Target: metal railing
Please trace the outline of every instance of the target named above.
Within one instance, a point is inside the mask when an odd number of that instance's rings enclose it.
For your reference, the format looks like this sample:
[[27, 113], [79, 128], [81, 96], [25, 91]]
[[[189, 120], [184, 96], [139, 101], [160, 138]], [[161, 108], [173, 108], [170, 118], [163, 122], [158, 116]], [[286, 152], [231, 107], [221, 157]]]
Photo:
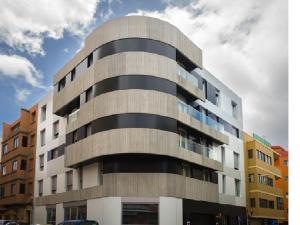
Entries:
[[202, 122], [211, 127], [221, 132], [224, 132], [224, 125], [221, 124], [207, 116], [201, 112], [200, 112], [192, 107], [193, 106], [188, 105], [182, 101], [180, 100], [178, 100], [178, 108], [180, 111], [185, 113], [197, 120]]
[[198, 87], [199, 89], [198, 82], [197, 78], [187, 71], [182, 67], [179, 65], [177, 65], [177, 74], [184, 79], [188, 81], [194, 86]]
[[197, 153], [206, 157], [209, 158], [213, 159], [213, 149], [212, 149], [208, 147], [197, 143], [191, 140], [184, 137], [180, 136], [179, 141], [179, 145], [180, 147], [193, 152]]

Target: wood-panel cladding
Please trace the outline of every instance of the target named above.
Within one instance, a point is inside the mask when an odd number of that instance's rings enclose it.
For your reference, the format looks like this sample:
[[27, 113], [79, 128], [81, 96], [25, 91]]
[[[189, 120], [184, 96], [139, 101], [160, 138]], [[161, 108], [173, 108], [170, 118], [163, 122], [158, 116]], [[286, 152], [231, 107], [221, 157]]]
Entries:
[[152, 129], [138, 128], [129, 128], [125, 129], [116, 129], [97, 133], [67, 147], [65, 153], [65, 163], [66, 167], [73, 166], [79, 163], [106, 155], [120, 154], [125, 153], [139, 153], [160, 155], [164, 155], [174, 157], [220, 171], [222, 171], [222, 166], [220, 162], [208, 158], [196, 153], [183, 149], [179, 145], [179, 135], [170, 132]]
[[113, 40], [116, 40], [126, 38], [146, 38], [161, 41], [175, 47], [199, 67], [202, 68], [202, 51], [177, 28], [167, 22], [154, 18], [142, 16], [128, 16], [109, 21], [96, 29], [86, 38], [85, 45], [82, 50], [77, 53], [54, 77], [54, 83], [56, 83], [76, 66], [80, 62], [90, 54], [94, 50], [98, 47]]
[[115, 173], [111, 174], [104, 174], [104, 180], [103, 185], [89, 188], [50, 195], [36, 198], [35, 201], [35, 206], [43, 205], [54, 204], [98, 198], [111, 196], [132, 197], [158, 197], [163, 196], [183, 198], [201, 201], [218, 202], [218, 185], [216, 184], [190, 178], [179, 175], [163, 173]]
[[61, 108], [94, 84], [108, 78], [110, 78], [122, 75], [129, 75], [133, 74], [148, 75], [163, 78], [173, 82], [177, 84], [190, 93], [199, 99], [205, 100], [204, 92], [191, 84], [177, 75], [177, 63], [169, 58], [151, 53], [143, 52], [124, 52], [108, 56], [100, 60], [96, 60], [92, 66], [76, 76], [75, 80], [70, 83], [63, 89], [59, 92], [54, 93], [53, 111], [55, 112]]

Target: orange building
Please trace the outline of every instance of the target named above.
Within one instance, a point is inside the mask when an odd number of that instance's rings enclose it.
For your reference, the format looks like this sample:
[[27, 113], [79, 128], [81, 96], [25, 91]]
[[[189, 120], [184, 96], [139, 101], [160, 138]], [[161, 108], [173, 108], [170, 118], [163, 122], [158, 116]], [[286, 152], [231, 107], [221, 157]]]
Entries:
[[20, 223], [31, 223], [33, 203], [34, 180], [35, 162], [35, 156], [36, 134], [37, 124], [36, 120], [37, 116], [37, 104], [28, 110], [24, 109], [20, 109], [20, 118], [11, 124], [3, 123], [1, 162], [0, 187], [0, 219], [10, 219], [15, 220]]
[[276, 162], [275, 166], [277, 166], [281, 171], [283, 179], [276, 180], [275, 186], [283, 190], [284, 196], [283, 195], [284, 200], [285, 212], [285, 221], [280, 221], [283, 223], [287, 223], [288, 219], [288, 151], [283, 148], [284, 147], [278, 146], [272, 146], [272, 149], [276, 151], [276, 152], [280, 154], [279, 160]]

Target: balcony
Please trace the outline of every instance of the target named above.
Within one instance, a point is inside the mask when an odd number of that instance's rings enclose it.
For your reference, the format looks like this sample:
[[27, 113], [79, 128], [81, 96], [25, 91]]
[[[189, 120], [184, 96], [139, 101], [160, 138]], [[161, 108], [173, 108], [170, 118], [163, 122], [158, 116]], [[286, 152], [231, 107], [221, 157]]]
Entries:
[[179, 142], [179, 146], [184, 149], [191, 151], [204, 156], [210, 159], [216, 159], [213, 156], [213, 149], [210, 148], [203, 145], [201, 145], [189, 139], [185, 138], [181, 136], [180, 135]]
[[70, 124], [77, 120], [80, 109], [77, 109], [77, 110], [68, 115], [68, 119], [67, 120], [68, 124]]
[[7, 196], [1, 199], [0, 200], [0, 204], [3, 205], [9, 205], [24, 204], [28, 204], [32, 203], [32, 199], [30, 195], [26, 194], [17, 194], [13, 196]]
[[178, 75], [184, 79], [188, 81], [194, 86], [198, 88], [199, 88], [198, 83], [198, 81], [196, 77], [191, 74], [183, 68], [182, 67], [178, 65], [177, 68], [177, 75]]
[[179, 100], [178, 103], [178, 107], [179, 111], [183, 112], [187, 114], [197, 120], [211, 127], [220, 132], [224, 133], [224, 125], [221, 124], [207, 116], [201, 112], [200, 112], [189, 105], [188, 105], [182, 101]]

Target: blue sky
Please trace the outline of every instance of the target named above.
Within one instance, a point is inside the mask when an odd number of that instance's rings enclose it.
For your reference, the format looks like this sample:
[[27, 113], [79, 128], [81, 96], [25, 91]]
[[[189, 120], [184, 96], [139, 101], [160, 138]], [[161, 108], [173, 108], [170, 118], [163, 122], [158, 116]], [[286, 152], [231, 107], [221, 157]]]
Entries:
[[204, 66], [219, 79], [234, 90], [243, 99], [244, 127], [247, 132], [254, 132], [264, 136], [272, 143], [278, 145], [288, 146], [288, 74], [287, 11], [287, 2], [279, 0], [247, 0], [243, 1], [235, 0], [190, 0], [179, 1], [163, 0], [81, 0], [67, 1], [53, 0], [27, 1], [17, 0], [13, 1], [3, 0], [0, 4], [0, 94], [2, 101], [0, 105], [0, 120], [2, 133], [2, 122], [13, 122], [19, 115], [19, 111], [21, 107], [27, 108], [36, 103], [51, 88], [53, 75], [67, 62], [74, 56], [83, 43], [84, 37], [96, 27], [107, 20], [130, 14], [148, 15], [165, 20], [175, 25], [197, 44], [203, 51]]

